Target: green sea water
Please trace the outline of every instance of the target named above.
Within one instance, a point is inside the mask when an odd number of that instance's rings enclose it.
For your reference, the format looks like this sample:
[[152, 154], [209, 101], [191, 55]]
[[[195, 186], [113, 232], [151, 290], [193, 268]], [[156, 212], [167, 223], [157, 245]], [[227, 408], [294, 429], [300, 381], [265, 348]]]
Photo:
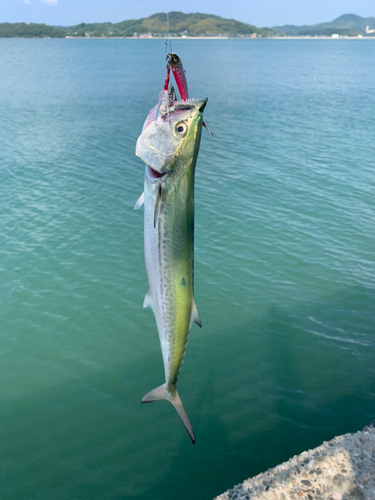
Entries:
[[185, 65], [191, 97], [209, 97], [204, 118], [214, 137], [204, 132], [196, 172], [195, 297], [204, 328], [192, 327], [178, 389], [198, 439], [193, 447], [173, 407], [163, 402], [142, 406], [142, 395], [163, 382], [163, 368], [154, 317], [141, 307], [148, 288], [143, 259], [143, 213], [132, 209], [143, 188], [144, 165], [134, 154], [136, 139], [166, 77], [163, 40], [0, 40], [0, 498], [10, 500], [170, 500], [209, 499], [237, 483], [341, 433], [356, 431], [375, 418], [375, 98], [374, 86], [375, 42], [371, 40], [183, 40], [172, 44]]

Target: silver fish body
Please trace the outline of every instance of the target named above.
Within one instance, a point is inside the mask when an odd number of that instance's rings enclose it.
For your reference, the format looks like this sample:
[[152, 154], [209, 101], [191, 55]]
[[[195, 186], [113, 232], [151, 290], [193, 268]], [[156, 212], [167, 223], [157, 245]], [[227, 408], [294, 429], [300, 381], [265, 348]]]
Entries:
[[142, 402], [146, 403], [162, 399], [170, 401], [176, 409], [193, 443], [195, 439], [192, 427], [178, 395], [176, 386], [186, 347], [189, 330], [193, 322], [201, 325], [194, 299], [193, 267], [194, 263], [194, 185], [195, 167], [199, 149], [202, 124], [202, 113], [207, 100], [178, 102], [171, 100], [170, 93], [162, 93], [158, 104], [150, 113], [137, 144], [136, 153], [146, 164], [145, 170], [144, 193], [136, 205], [137, 209], [144, 201], [144, 245], [146, 269], [149, 283], [149, 290], [143, 305], [152, 309], [155, 317], [162, 352], [166, 382], [144, 396]]

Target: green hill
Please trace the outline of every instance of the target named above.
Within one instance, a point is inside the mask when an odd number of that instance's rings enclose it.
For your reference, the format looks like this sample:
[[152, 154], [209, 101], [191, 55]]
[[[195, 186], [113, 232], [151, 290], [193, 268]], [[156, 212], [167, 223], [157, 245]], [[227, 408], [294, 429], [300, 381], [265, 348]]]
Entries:
[[331, 22], [315, 24], [316, 25], [293, 26], [295, 25], [276, 26], [272, 28], [288, 36], [303, 36], [308, 35], [313, 36], [317, 35], [324, 36], [330, 36], [335, 33], [341, 35], [354, 36], [361, 35], [366, 36], [366, 28], [368, 25], [371, 29], [375, 29], [375, 18], [373, 17], [364, 18], [354, 14], [346, 14], [337, 18]]
[[[258, 28], [252, 25], [229, 19], [225, 19], [215, 15], [197, 13], [189, 14], [185, 14], [181, 12], [170, 12], [169, 17], [170, 35], [179, 36], [183, 35], [190, 36], [197, 36], [201, 35], [205, 36], [214, 35], [241, 36], [250, 35], [254, 33], [263, 36], [268, 36], [276, 32], [267, 28]], [[125, 21], [118, 23], [105, 23], [83, 24], [71, 27], [67, 29], [67, 34], [75, 36], [84, 36], [89, 33], [92, 36], [133, 36], [134, 33], [141, 34], [151, 33], [155, 36], [165, 36], [167, 32], [167, 17], [166, 13], [159, 13], [142, 19]]]
[[35, 37], [39, 38], [48, 37], [58, 38], [65, 37], [66, 34], [65, 29], [61, 28], [54, 27], [43, 24], [36, 24], [32, 23], [28, 24], [24, 23], [0, 23], [0, 37], [6, 38], [13, 37], [33, 38]]
[[[265, 37], [278, 35], [295, 36], [330, 36], [335, 33], [342, 35], [355, 36], [360, 34], [366, 37], [366, 26], [375, 29], [375, 17], [364, 18], [353, 14], [344, 14], [331, 22], [312, 25], [296, 26], [292, 25], [276, 26], [272, 28], [261, 28], [231, 19], [226, 19], [214, 15], [197, 13], [185, 14], [181, 12], [175, 11], [169, 13], [170, 26], [169, 30], [172, 36], [213, 36], [248, 37], [254, 35]], [[7, 23], [0, 23], [0, 37], [63, 37], [67, 36], [94, 37], [132, 37], [135, 32], [138, 36], [149, 33], [155, 36], [165, 37], [167, 30], [166, 13], [157, 13], [146, 18], [124, 21], [117, 23], [96, 23], [88, 24], [84, 23], [69, 27], [54, 27], [43, 24]]]
[[[32, 24], [18, 23], [14, 24], [6, 23], [0, 24], [0, 37], [58, 37], [73, 36], [114, 37], [130, 37], [135, 33], [139, 35], [150, 33], [154, 36], [160, 36], [165, 37], [167, 32], [167, 13], [158, 13], [143, 19], [129, 20], [118, 23], [95, 23], [89, 24], [83, 23], [75, 26], [60, 28], [39, 24]], [[170, 32], [172, 36], [207, 36], [212, 35], [235, 36], [250, 36], [254, 34], [265, 37], [278, 34], [277, 32], [268, 28], [260, 28], [231, 19], [225, 19], [218, 16], [197, 13], [187, 14], [180, 12], [170, 12], [169, 16], [170, 26]]]

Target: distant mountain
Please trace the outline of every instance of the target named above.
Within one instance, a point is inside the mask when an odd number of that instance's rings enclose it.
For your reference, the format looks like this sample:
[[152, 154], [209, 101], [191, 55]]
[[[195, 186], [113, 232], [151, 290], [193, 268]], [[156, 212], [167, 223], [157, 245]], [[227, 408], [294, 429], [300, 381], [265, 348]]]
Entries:
[[[150, 33], [154, 36], [166, 37], [167, 27], [167, 13], [159, 13], [142, 19], [124, 21], [119, 23], [94, 23], [88, 24], [84, 23], [69, 27], [54, 27], [41, 24], [32, 24], [18, 23], [14, 24], [6, 23], [0, 23], [0, 37], [63, 37], [67, 36], [120, 37], [129, 37], [135, 34], [140, 35]], [[260, 28], [231, 19], [225, 19], [218, 16], [197, 13], [191, 14], [185, 14], [181, 12], [169, 12], [169, 32], [175, 36], [201, 36], [217, 35], [243, 37], [255, 35], [266, 37], [279, 34], [274, 30], [267, 28]]]
[[330, 36], [333, 34], [352, 36], [363, 35], [363, 36], [370, 35], [374, 36], [375, 33], [366, 33], [366, 29], [369, 25], [370, 31], [375, 29], [375, 18], [373, 17], [364, 18], [354, 14], [345, 14], [330, 22], [312, 25], [296, 26], [292, 25], [274, 26], [273, 29], [282, 33], [287, 36], [303, 36], [307, 35], [312, 36]]
[[65, 37], [66, 34], [64, 29], [50, 26], [43, 24], [36, 24], [32, 23], [28, 24], [24, 23], [0, 23], [0, 37], [7, 38], [11, 37], [34, 38], [41, 38], [45, 37], [58, 38]]
[[[261, 28], [231, 19], [227, 19], [214, 15], [197, 13], [187, 14], [176, 11], [169, 14], [169, 30], [172, 36], [216, 36], [243, 37], [258, 36], [267, 37], [280, 35], [291, 36], [313, 36], [317, 35], [330, 36], [335, 33], [341, 35], [356, 36], [360, 34], [364, 36], [369, 35], [375, 35], [371, 30], [375, 30], [375, 17], [364, 18], [353, 14], [344, 14], [331, 22], [312, 25], [297, 26], [293, 25], [275, 26], [271, 28]], [[135, 34], [139, 36], [151, 33], [154, 36], [165, 37], [167, 30], [166, 13], [158, 13], [142, 19], [124, 21], [119, 23], [94, 23], [88, 24], [84, 23], [69, 27], [56, 27], [43, 24], [7, 23], [0, 23], [0, 37], [51, 37], [62, 38], [66, 36], [78, 37], [131, 37]], [[365, 31], [369, 25], [369, 30]]]
[[[169, 30], [172, 35], [183, 36], [197, 36], [201, 35], [206, 36], [212, 35], [245, 36], [256, 34], [263, 36], [269, 36], [277, 32], [268, 28], [258, 28], [252, 25], [244, 23], [231, 19], [225, 19], [215, 15], [195, 13], [189, 14], [175, 11], [169, 13]], [[105, 23], [83, 24], [67, 28], [67, 35], [84, 36], [87, 34], [94, 36], [133, 36], [134, 32], [138, 35], [149, 33], [154, 35], [165, 36], [167, 31], [167, 13], [158, 13], [142, 19], [125, 21], [118, 23]]]

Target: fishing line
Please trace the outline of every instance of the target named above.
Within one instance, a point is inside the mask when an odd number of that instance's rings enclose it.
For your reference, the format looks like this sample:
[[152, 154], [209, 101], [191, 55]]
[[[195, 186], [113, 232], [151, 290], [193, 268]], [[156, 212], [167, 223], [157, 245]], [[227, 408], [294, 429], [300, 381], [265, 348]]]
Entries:
[[164, 86], [164, 91], [168, 91], [170, 78], [170, 72], [171, 68], [170, 63], [169, 56], [168, 54], [172, 52], [172, 46], [170, 38], [169, 25], [169, 11], [168, 0], [167, 2], [167, 36], [165, 44], [166, 48], [166, 59], [167, 63], [166, 70], [167, 68], [167, 73]]
[[149, 103], [157, 97], [158, 97], [159, 93], [157, 93], [151, 97], [147, 102], [148, 103]]
[[168, 1], [167, 3], [167, 36], [165, 44], [166, 46], [166, 56], [167, 54], [172, 52], [172, 44], [170, 38], [169, 18], [169, 10]]

